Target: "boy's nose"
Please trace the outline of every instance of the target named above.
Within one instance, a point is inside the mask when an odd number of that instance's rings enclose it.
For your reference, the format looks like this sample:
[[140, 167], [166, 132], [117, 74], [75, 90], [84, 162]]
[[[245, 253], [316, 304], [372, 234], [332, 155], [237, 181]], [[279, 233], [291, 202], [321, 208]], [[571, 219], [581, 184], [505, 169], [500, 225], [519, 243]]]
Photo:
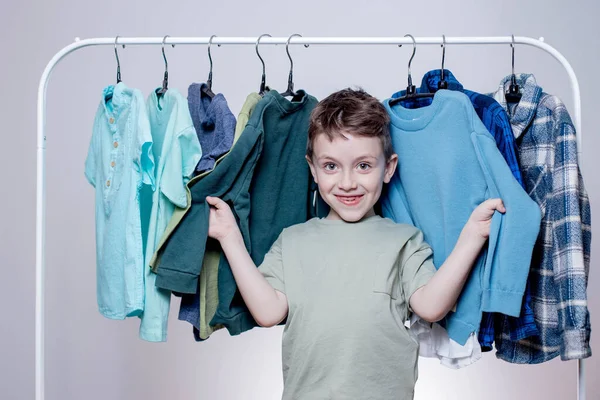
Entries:
[[339, 188], [343, 190], [348, 191], [355, 189], [356, 189], [357, 185], [351, 173], [344, 173], [339, 183]]

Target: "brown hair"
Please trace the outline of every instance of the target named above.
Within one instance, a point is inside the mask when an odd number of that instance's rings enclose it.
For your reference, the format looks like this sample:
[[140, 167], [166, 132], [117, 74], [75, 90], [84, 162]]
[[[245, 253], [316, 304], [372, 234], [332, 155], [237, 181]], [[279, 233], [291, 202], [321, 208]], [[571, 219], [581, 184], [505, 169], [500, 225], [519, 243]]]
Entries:
[[325, 134], [331, 142], [336, 135], [343, 137], [344, 132], [355, 135], [370, 137], [380, 137], [386, 161], [394, 154], [389, 131], [390, 118], [384, 106], [375, 98], [360, 88], [354, 89], [348, 88], [333, 93], [318, 103], [311, 113], [308, 134], [308, 139], [306, 155], [311, 158], [313, 154], [313, 143], [318, 134]]

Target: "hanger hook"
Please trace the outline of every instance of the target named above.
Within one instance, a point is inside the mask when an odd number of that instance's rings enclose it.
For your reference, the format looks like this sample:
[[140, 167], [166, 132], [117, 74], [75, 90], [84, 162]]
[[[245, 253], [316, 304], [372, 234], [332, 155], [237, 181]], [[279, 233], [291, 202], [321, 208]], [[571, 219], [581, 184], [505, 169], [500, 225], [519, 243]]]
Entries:
[[[211, 55], [211, 48], [212, 40], [218, 35], [211, 35], [208, 42], [208, 50], [207, 48], [208, 53], [208, 57], [210, 62], [210, 66], [209, 75], [207, 81], [207, 83], [208, 89], [212, 89], [212, 79], [213, 63]], [[217, 45], [220, 47], [220, 44]]]
[[441, 43], [442, 51], [442, 62], [441, 77], [443, 81], [444, 79], [444, 64], [445, 64], [446, 42], [445, 35], [442, 35], [442, 45]]
[[448, 83], [445, 79], [445, 64], [446, 44], [446, 40], [445, 35], [442, 35], [442, 43], [441, 45], [442, 49], [442, 53], [441, 72], [440, 79], [438, 82], [438, 89], [447, 89], [448, 87]]
[[410, 34], [406, 34], [405, 37], [409, 37], [412, 39], [413, 43], [413, 51], [411, 56], [409, 60], [408, 67], [409, 76], [411, 76], [411, 67], [412, 61], [416, 53], [416, 41], [414, 37]]
[[[115, 39], [114, 45], [114, 49], [117, 65], [117, 84], [121, 82], [120, 62], [118, 54], [117, 46], [117, 42], [119, 37], [118, 34]], [[122, 44], [122, 48], [125, 48], [125, 44]]]
[[[291, 35], [286, 42], [286, 52], [288, 56], [290, 63], [290, 70], [288, 80], [288, 91], [294, 92], [293, 91], [293, 61], [291, 56], [289, 52], [289, 46], [290, 42], [293, 37], [302, 37], [302, 35], [296, 33]], [[304, 44], [305, 48], [308, 48], [309, 46], [308, 44]]]
[[[170, 37], [170, 35], [166, 35], [163, 37], [162, 44], [162, 53], [165, 64], [165, 71], [168, 71], [168, 63], [165, 52], [164, 48], [166, 39], [168, 37]], [[175, 46], [173, 43], [172, 45], [173, 49]]]
[[[408, 63], [408, 88], [411, 88], [412, 86], [411, 65], [411, 64], [416, 52], [416, 41], [412, 34], [407, 34], [403, 36], [405, 37], [409, 37], [412, 39], [413, 45], [413, 51]], [[402, 44], [400, 44], [399, 47], [402, 47]]]
[[511, 44], [510, 44], [512, 52], [512, 78], [513, 84], [516, 83], [515, 71], [514, 67], [515, 55], [515, 41], [514, 34], [511, 35], [512, 40]]
[[265, 65], [264, 61], [259, 52], [258, 47], [262, 38], [266, 36], [271, 37], [273, 37], [269, 34], [261, 34], [257, 39], [255, 47], [257, 56], [258, 56], [262, 64], [262, 76], [260, 89], [260, 93], [263, 94], [266, 86], [266, 72]]
[[[166, 35], [163, 37], [162, 44], [162, 53], [165, 65], [165, 69], [162, 88], [160, 93], [163, 93], [167, 91], [168, 87], [168, 62], [166, 57], [165, 50], [164, 48], [166, 39], [170, 35]], [[174, 49], [175, 45], [171, 44]]]

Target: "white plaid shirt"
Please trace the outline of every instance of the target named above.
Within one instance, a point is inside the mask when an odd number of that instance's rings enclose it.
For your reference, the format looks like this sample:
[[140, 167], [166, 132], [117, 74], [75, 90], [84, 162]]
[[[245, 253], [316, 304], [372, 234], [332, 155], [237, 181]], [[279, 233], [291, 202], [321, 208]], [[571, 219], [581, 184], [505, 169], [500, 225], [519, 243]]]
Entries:
[[563, 360], [579, 359], [591, 356], [591, 349], [589, 344], [591, 328], [587, 303], [587, 288], [591, 246], [590, 206], [578, 165], [575, 129], [565, 106], [558, 97], [543, 93], [532, 74], [518, 74], [516, 78], [523, 97], [518, 104], [507, 106], [504, 94], [510, 85], [510, 76], [503, 79], [497, 91], [488, 95], [494, 97], [508, 113], [519, 151], [520, 165], [527, 191], [540, 207], [543, 215], [540, 233], [534, 250], [529, 280], [535, 319], [540, 335], [513, 342], [508, 335], [507, 326], [503, 326], [496, 336], [497, 357], [512, 363], [534, 364], [544, 362], [560, 355]]

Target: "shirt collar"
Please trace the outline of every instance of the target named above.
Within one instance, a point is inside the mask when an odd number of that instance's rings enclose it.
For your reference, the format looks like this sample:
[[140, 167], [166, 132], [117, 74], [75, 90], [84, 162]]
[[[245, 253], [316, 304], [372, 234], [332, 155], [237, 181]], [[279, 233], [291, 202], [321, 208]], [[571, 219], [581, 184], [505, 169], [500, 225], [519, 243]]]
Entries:
[[274, 98], [279, 107], [283, 114], [287, 114], [292, 113], [301, 108], [308, 102], [309, 96], [304, 90], [300, 89], [296, 91], [297, 95], [297, 101], [293, 101], [289, 100], [281, 95], [280, 93], [275, 90], [271, 90], [265, 93], [265, 98], [269, 96]]
[[202, 91], [208, 85], [205, 83], [192, 83], [188, 89], [188, 101], [191, 102], [190, 112], [194, 120], [198, 122], [205, 129], [209, 129], [215, 126], [218, 113], [217, 111], [220, 107], [227, 106], [227, 103], [224, 97], [221, 93], [217, 94], [212, 98]]
[[[434, 93], [438, 91], [438, 84], [441, 80], [441, 68], [436, 70], [432, 70], [428, 72], [423, 76], [421, 86], [417, 89], [417, 93]], [[448, 84], [447, 90], [460, 91], [464, 91], [464, 87], [448, 69], [444, 69], [444, 79]], [[406, 94], [406, 90], [402, 90], [393, 94], [391, 98], [401, 97]]]
[[[115, 122], [124, 109], [130, 104], [132, 95], [132, 90], [126, 86], [123, 82], [120, 82], [116, 85], [110, 85], [104, 88], [101, 101], [105, 111], [104, 115], [107, 120], [112, 131], [116, 131], [116, 124]], [[110, 96], [112, 96], [110, 99], [106, 99]]]
[[[428, 72], [423, 76], [420, 88], [419, 93], [433, 93], [439, 90], [438, 84], [441, 80], [441, 76], [442, 70], [438, 69], [436, 70], [432, 70]], [[464, 90], [463, 86], [455, 77], [450, 70], [444, 68], [444, 79], [448, 84], [447, 90], [462, 91]]]
[[516, 74], [516, 80], [522, 96], [520, 102], [513, 107], [509, 107], [506, 101], [505, 94], [509, 89], [511, 81], [511, 75], [507, 76], [501, 81], [497, 91], [494, 94], [494, 99], [501, 104], [504, 109], [508, 113], [513, 133], [516, 138], [520, 137], [530, 124], [534, 117], [540, 100], [542, 95], [542, 88], [537, 85], [535, 78], [533, 74], [525, 74]]

